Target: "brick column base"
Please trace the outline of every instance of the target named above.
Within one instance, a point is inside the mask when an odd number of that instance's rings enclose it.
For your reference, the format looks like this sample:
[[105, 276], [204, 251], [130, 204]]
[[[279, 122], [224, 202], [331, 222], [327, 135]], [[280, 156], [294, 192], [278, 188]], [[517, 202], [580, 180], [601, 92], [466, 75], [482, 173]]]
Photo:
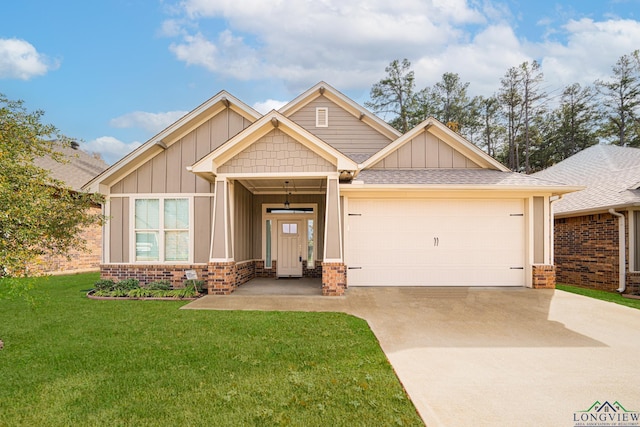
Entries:
[[208, 280], [207, 282], [208, 294], [213, 295], [229, 295], [237, 288], [238, 284], [237, 270], [235, 262], [218, 262], [208, 264]]
[[347, 287], [347, 270], [345, 264], [341, 263], [322, 263], [322, 296], [343, 296]]
[[555, 289], [556, 279], [555, 266], [553, 265], [536, 264], [532, 266], [532, 287], [535, 289]]

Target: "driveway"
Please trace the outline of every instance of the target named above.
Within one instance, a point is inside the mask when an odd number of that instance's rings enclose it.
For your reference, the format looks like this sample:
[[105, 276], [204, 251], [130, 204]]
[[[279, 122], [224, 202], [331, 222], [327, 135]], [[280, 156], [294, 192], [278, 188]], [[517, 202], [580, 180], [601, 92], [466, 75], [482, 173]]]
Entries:
[[184, 307], [188, 309], [223, 309], [326, 311], [342, 311], [366, 319], [427, 426], [573, 426], [595, 402], [617, 402], [633, 413], [640, 413], [640, 311], [560, 291], [517, 288], [350, 288], [346, 297], [289, 296], [255, 295], [207, 296]]

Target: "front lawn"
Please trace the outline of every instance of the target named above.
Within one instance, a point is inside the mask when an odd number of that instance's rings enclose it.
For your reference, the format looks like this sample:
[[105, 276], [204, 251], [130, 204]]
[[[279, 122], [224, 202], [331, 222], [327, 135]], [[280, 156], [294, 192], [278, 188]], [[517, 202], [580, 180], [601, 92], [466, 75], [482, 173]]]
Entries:
[[633, 308], [640, 309], [640, 299], [633, 299], [622, 297], [620, 294], [616, 293], [599, 290], [589, 289], [573, 286], [561, 284], [557, 284], [556, 288], [564, 291], [582, 295], [627, 306]]
[[271, 425], [340, 426], [423, 425], [365, 321], [345, 314], [329, 313], [211, 311], [178, 310], [186, 301], [99, 301], [86, 298], [85, 293], [99, 277], [95, 274], [41, 278], [36, 285], [39, 297], [35, 308], [23, 299], [0, 300], [0, 337], [6, 344], [0, 352], [0, 426], [74, 426], [95, 425], [168, 426]]

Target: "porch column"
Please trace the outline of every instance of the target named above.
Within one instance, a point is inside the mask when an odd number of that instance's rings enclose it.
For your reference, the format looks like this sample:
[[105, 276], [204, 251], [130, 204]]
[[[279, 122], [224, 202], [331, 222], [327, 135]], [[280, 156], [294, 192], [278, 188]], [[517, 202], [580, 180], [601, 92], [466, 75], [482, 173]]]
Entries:
[[208, 280], [208, 293], [223, 295], [230, 294], [237, 286], [237, 271], [234, 258], [232, 235], [231, 195], [230, 184], [226, 178], [217, 178], [215, 185], [215, 193], [213, 215], [211, 247]]
[[347, 277], [346, 268], [343, 258], [343, 248], [339, 190], [338, 177], [328, 177], [327, 186], [325, 221], [325, 237], [324, 252], [322, 270], [322, 293], [326, 296], [340, 296], [344, 294], [347, 286]]
[[548, 196], [533, 196], [531, 199], [531, 206], [530, 211], [532, 235], [533, 251], [531, 270], [531, 287], [535, 289], [554, 289], [556, 281], [556, 270], [553, 264], [553, 217], [552, 202]]

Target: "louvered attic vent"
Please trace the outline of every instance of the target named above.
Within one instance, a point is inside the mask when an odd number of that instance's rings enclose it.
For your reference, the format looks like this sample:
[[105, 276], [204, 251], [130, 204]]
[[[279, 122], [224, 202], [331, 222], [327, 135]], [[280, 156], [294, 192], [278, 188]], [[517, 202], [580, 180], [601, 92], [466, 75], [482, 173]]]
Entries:
[[317, 107], [316, 110], [316, 127], [328, 127], [328, 108], [326, 107]]

